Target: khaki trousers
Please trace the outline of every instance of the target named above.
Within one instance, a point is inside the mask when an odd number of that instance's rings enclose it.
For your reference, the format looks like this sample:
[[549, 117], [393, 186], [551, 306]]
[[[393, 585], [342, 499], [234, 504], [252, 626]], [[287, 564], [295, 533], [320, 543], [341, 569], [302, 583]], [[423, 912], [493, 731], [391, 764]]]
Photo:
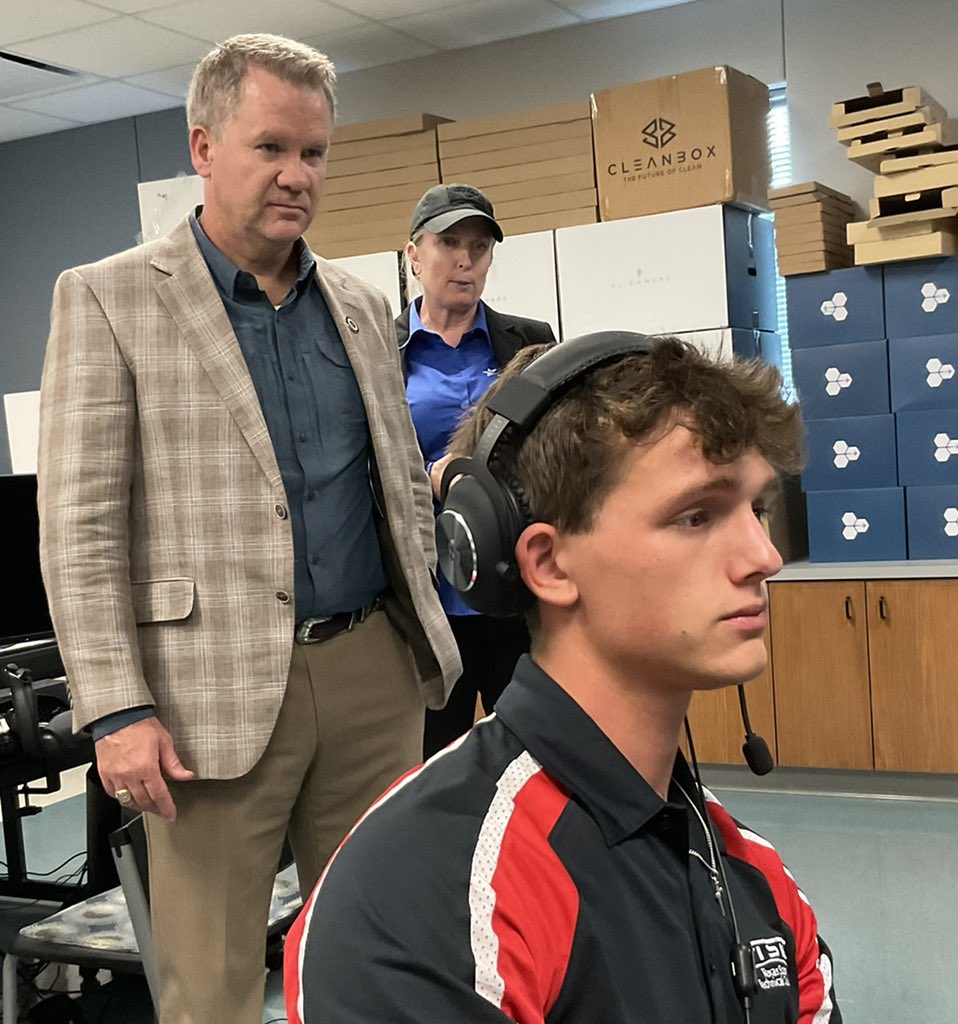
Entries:
[[179, 815], [173, 824], [147, 814], [152, 921], [160, 988], [160, 1024], [263, 1024], [266, 926], [271, 893], [284, 836], [288, 830], [303, 894], [309, 894], [329, 857], [364, 810], [395, 778], [421, 759], [423, 704], [407, 648], [381, 611], [351, 631], [318, 645], [294, 645], [289, 679], [278, 722], [263, 757], [246, 776], [232, 780], [206, 780], [170, 785]]

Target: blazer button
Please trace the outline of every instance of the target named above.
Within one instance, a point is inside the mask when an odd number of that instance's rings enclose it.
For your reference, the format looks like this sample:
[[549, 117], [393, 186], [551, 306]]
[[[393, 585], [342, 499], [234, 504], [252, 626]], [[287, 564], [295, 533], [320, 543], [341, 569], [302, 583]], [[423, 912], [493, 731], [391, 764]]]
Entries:
[[276, 514], [279, 519], [284, 520], [288, 517], [288, 513], [286, 508], [284, 505], [277, 503], [274, 508]]
[[281, 603], [285, 604], [290, 602], [290, 596], [287, 592], [283, 591], [277, 591], [275, 594], [276, 599]]

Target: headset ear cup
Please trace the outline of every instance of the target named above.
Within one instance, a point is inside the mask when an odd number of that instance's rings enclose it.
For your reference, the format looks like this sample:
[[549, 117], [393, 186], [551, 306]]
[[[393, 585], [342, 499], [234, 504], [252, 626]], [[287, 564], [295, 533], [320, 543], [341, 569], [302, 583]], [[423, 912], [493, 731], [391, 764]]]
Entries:
[[512, 496], [481, 466], [479, 476], [461, 476], [449, 490], [437, 520], [437, 544], [440, 568], [448, 581], [471, 608], [483, 614], [498, 617], [510, 617], [523, 606], [522, 593], [525, 589], [515, 563], [514, 548], [521, 527], [516, 504]]

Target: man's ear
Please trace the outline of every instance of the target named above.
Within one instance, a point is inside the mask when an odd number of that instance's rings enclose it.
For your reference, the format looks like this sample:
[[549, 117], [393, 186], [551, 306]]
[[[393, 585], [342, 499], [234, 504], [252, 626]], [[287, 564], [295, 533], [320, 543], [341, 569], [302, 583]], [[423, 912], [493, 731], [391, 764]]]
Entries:
[[204, 178], [208, 178], [210, 174], [212, 137], [210, 131], [206, 127], [198, 125], [191, 129], [189, 135], [189, 146], [192, 164], [198, 175]]
[[558, 556], [560, 538], [557, 530], [551, 525], [538, 522], [525, 527], [516, 544], [515, 554], [520, 573], [525, 584], [539, 602], [559, 607], [570, 607], [578, 598], [578, 590], [573, 580], [560, 566]]

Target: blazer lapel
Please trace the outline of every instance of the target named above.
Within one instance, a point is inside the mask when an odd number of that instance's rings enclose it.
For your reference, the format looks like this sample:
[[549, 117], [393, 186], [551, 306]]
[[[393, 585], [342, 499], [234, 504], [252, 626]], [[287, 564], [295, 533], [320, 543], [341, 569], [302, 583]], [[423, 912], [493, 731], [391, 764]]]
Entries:
[[157, 295], [172, 317], [183, 340], [189, 345], [214, 384], [270, 482], [275, 487], [282, 487], [281, 476], [260, 404], [245, 361], [219, 294], [194, 239], [188, 221], [184, 220], [170, 234], [150, 263], [161, 276], [156, 286]]

